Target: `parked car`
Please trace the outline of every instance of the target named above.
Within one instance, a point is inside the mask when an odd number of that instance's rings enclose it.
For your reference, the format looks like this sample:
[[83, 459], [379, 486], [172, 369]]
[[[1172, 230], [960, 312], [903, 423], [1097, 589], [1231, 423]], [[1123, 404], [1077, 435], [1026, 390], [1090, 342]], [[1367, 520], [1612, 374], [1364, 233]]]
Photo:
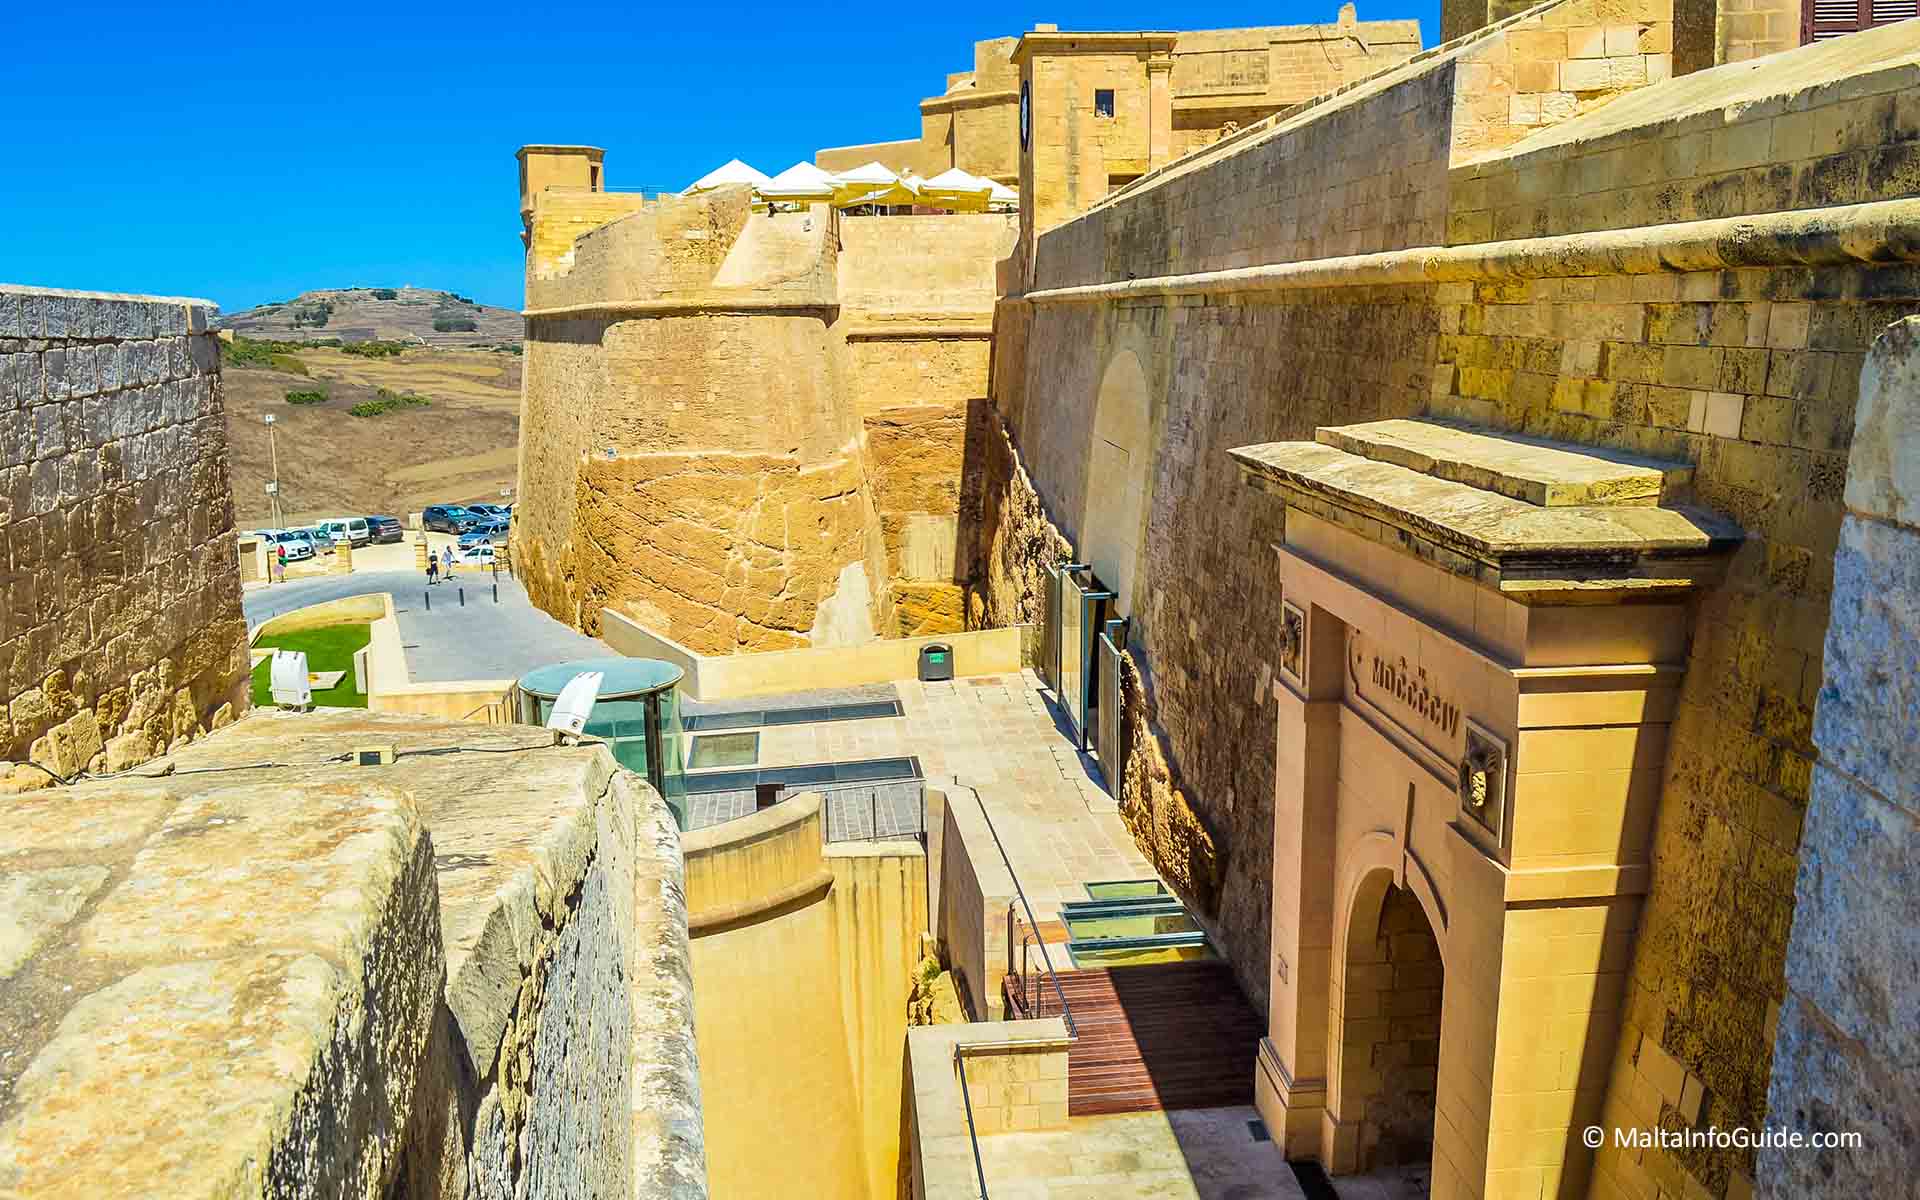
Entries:
[[425, 530], [458, 534], [465, 532], [477, 522], [477, 516], [464, 507], [457, 505], [430, 505], [422, 511], [422, 524]]
[[404, 528], [399, 520], [390, 516], [369, 515], [363, 518], [368, 528], [370, 542], [374, 544], [385, 544], [398, 543], [404, 541]]
[[310, 539], [297, 535], [296, 531], [282, 530], [260, 530], [257, 535], [269, 544], [269, 552], [277, 554], [277, 548], [285, 547], [287, 561], [291, 562], [308, 560], [315, 556], [315, 547]]
[[459, 565], [489, 565], [495, 561], [495, 548], [491, 542], [483, 541], [468, 542], [463, 540], [453, 551], [455, 563]]
[[334, 536], [316, 524], [304, 524], [297, 530], [289, 530], [295, 534], [304, 534], [313, 541], [313, 548], [325, 555], [329, 555], [334, 552]]
[[331, 540], [309, 528], [296, 528], [284, 531], [285, 535], [289, 540], [289, 559], [293, 557], [291, 546], [295, 544], [304, 544], [308, 549], [308, 558], [323, 553], [331, 553], [333, 549]]
[[320, 528], [330, 535], [336, 545], [345, 542], [355, 548], [367, 545], [370, 539], [369, 525], [364, 517], [343, 517], [331, 519], [321, 522]]
[[510, 515], [510, 510], [508, 506], [490, 503], [475, 503], [465, 506], [469, 512], [480, 516], [495, 518], [503, 521], [508, 519]]
[[481, 542], [496, 543], [506, 540], [509, 533], [509, 524], [503, 520], [489, 518], [476, 523], [466, 531], [459, 535], [459, 544], [464, 545]]

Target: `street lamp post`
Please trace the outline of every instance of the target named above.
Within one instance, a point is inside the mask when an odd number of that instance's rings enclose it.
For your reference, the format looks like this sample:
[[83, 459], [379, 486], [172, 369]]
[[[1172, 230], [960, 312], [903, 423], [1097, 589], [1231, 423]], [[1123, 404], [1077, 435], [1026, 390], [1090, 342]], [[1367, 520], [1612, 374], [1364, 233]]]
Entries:
[[277, 466], [277, 447], [274, 428], [276, 421], [276, 415], [269, 413], [263, 418], [269, 434], [270, 454], [270, 481], [267, 488], [270, 499], [271, 518], [275, 527], [280, 527], [284, 521], [279, 492], [279, 484]]

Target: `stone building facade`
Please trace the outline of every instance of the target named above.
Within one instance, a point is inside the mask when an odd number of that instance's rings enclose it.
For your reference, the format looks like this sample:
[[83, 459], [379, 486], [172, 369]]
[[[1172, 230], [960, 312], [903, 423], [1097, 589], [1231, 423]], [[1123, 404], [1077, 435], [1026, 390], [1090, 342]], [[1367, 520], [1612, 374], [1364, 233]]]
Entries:
[[[916, 139], [822, 149], [816, 164], [831, 171], [875, 161], [928, 178], [954, 166], [1022, 189], [1044, 229], [1081, 210], [1113, 189], [1224, 134], [1403, 61], [1422, 48], [1417, 21], [1360, 21], [1350, 2], [1333, 23], [1177, 32], [1077, 33], [1042, 24], [1022, 36], [975, 43], [973, 71], [949, 75], [944, 94], [921, 101], [921, 135]], [[1022, 148], [1034, 132], [1045, 146], [1034, 178], [1021, 177]]]
[[246, 632], [241, 612], [218, 348], [208, 325], [215, 310], [205, 301], [0, 287], [0, 437], [5, 449], [0, 519], [7, 549], [0, 665], [5, 712], [5, 788], [44, 787], [51, 779], [31, 762], [62, 776], [130, 767], [232, 719], [248, 704]]
[[[1165, 872], [1202, 910], [1249, 993], [1265, 1003], [1299, 961], [1279, 949], [1289, 873], [1276, 867], [1276, 784], [1283, 583], [1269, 549], [1295, 534], [1283, 503], [1241, 484], [1227, 451], [1251, 444], [1311, 440], [1319, 428], [1419, 414], [1690, 466], [1690, 498], [1745, 531], [1722, 580], [1699, 589], [1673, 620], [1684, 636], [1656, 660], [1682, 678], [1654, 766], [1657, 790], [1636, 883], [1620, 883], [1636, 912], [1605, 953], [1595, 995], [1560, 1028], [1603, 1032], [1575, 1055], [1553, 1123], [1472, 1136], [1436, 1160], [1436, 1194], [1746, 1195], [1756, 1172], [1751, 1152], [1583, 1150], [1566, 1142], [1576, 1112], [1615, 1126], [1759, 1126], [1764, 1118], [1815, 745], [1812, 738], [1861, 363], [1880, 329], [1920, 309], [1912, 246], [1920, 29], [1911, 23], [1676, 79], [1673, 40], [1684, 11], [1570, 1], [1540, 6], [1169, 164], [1055, 229], [1028, 227], [996, 319], [991, 425], [977, 434], [990, 477], [968, 481], [970, 620], [983, 625], [1042, 619], [1046, 572], [1065, 546], [1120, 595], [1114, 607], [1130, 618], [1124, 685], [1131, 750], [1116, 774], [1124, 811]], [[1496, 1067], [1491, 1104], [1515, 1080]], [[1306, 1075], [1276, 1060], [1272, 1078]]]

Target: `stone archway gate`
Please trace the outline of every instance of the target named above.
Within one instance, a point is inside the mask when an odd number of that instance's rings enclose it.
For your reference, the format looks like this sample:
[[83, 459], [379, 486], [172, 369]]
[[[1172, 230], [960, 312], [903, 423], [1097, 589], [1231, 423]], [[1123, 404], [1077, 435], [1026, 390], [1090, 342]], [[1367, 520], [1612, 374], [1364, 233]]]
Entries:
[[1425, 420], [1398, 420], [1319, 430], [1315, 441], [1248, 446], [1231, 452], [1251, 484], [1280, 494], [1287, 506], [1272, 624], [1279, 634], [1271, 1007], [1255, 1080], [1261, 1111], [1291, 1158], [1316, 1158], [1334, 1175], [1359, 1170], [1365, 1064], [1342, 1061], [1364, 1043], [1348, 974], [1348, 942], [1363, 893], [1389, 879], [1419, 899], [1444, 962], [1433, 1152], [1433, 1196], [1583, 1194], [1591, 1162], [1579, 1133], [1600, 1118], [1648, 865], [1669, 727], [1685, 667], [1690, 592], [1717, 579], [1741, 532], [1721, 517], [1685, 505], [1692, 468]]

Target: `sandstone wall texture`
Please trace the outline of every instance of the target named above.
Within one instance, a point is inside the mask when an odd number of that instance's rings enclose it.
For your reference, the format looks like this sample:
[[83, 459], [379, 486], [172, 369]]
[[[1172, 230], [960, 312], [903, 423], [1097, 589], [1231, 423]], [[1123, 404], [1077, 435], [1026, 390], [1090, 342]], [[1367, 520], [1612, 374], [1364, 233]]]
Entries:
[[[928, 922], [927, 857], [916, 841], [824, 845], [820, 796], [807, 794], [747, 817], [692, 832], [684, 842], [693, 962], [700, 998], [697, 1020], [713, 1191], [743, 1200], [784, 1198], [797, 1192], [857, 1200], [887, 1200], [899, 1194], [906, 1005]], [[770, 1114], [806, 1113], [806, 1120], [767, 1120]]]
[[[597, 747], [556, 748], [534, 731], [380, 715], [258, 713], [173, 755], [176, 773], [89, 782], [16, 799], [0, 835], [0, 1195], [527, 1197], [634, 1195], [652, 1200], [693, 1200], [706, 1194], [680, 858], [665, 803]], [[343, 767], [345, 751], [369, 741], [398, 743], [403, 758], [386, 768]]]
[[1920, 732], [1915, 691], [1920, 674], [1920, 362], [1920, 318], [1907, 318], [1878, 337], [1866, 360], [1848, 470], [1821, 690], [1813, 736], [1820, 752], [1806, 816], [1786, 970], [1787, 987], [1768, 1105], [1770, 1122], [1806, 1133], [1858, 1133], [1864, 1144], [1858, 1149], [1774, 1150], [1761, 1154], [1761, 1195], [1780, 1198], [1818, 1194], [1895, 1195], [1912, 1186], [1912, 1149], [1920, 1139], [1920, 1004], [1912, 980], [1920, 975], [1920, 890], [1915, 879], [1920, 798], [1911, 752]]
[[[515, 560], [536, 604], [571, 624], [597, 632], [600, 610], [613, 605], [652, 631], [705, 654], [856, 644], [889, 635], [959, 630], [955, 513], [967, 414], [984, 399], [995, 263], [1012, 247], [1013, 221], [997, 216], [844, 219], [829, 211], [751, 216], [744, 188], [659, 202], [578, 239], [568, 266], [539, 277], [529, 257], [529, 326]], [[540, 243], [542, 210], [534, 211], [534, 243]]]
[[209, 328], [213, 307], [202, 301], [0, 287], [0, 526], [10, 567], [0, 594], [0, 697], [6, 704], [0, 788], [15, 790], [50, 783], [46, 773], [16, 763], [35, 762], [68, 779], [82, 771], [122, 770], [226, 722], [248, 706], [246, 632], [241, 612], [218, 349]]
[[[1758, 1125], [1764, 1112], [1814, 746], [1812, 735], [1860, 364], [1879, 330], [1920, 308], [1909, 163], [1920, 144], [1920, 31], [1898, 26], [1629, 93], [1490, 155], [1466, 68], [1543, 31], [1585, 5], [1535, 9], [1518, 21], [1171, 167], [1034, 244], [1030, 291], [999, 306], [986, 449], [1003, 435], [1019, 453], [964, 500], [970, 619], [986, 624], [1038, 611], [1044, 562], [1081, 543], [1103, 493], [1089, 469], [1102, 394], [1122, 359], [1137, 361], [1151, 399], [1152, 450], [1131, 603], [1133, 664], [1143, 680], [1134, 743], [1158, 742], [1168, 770], [1143, 804], [1130, 763], [1122, 797], [1139, 812], [1191, 813], [1216, 849], [1219, 897], [1186, 884], [1251, 996], [1265, 998], [1272, 842], [1274, 605], [1268, 546], [1281, 539], [1279, 505], [1238, 485], [1224, 450], [1252, 442], [1310, 438], [1315, 427], [1425, 412], [1694, 463], [1696, 500], [1737, 518], [1750, 533], [1724, 584], [1698, 604], [1685, 691], [1668, 754], [1652, 887], [1642, 917], [1607, 1114], [1614, 1124]], [[1594, 1195], [1741, 1194], [1755, 1170], [1750, 1155], [1601, 1151]], [[1174, 854], [1195, 839], [1142, 837], [1171, 879], [1193, 874]], [[1346, 154], [1379, 121], [1408, 156]], [[1344, 204], [1319, 206], [1314, 195], [1351, 181]], [[1295, 193], [1289, 174], [1319, 181]]]

